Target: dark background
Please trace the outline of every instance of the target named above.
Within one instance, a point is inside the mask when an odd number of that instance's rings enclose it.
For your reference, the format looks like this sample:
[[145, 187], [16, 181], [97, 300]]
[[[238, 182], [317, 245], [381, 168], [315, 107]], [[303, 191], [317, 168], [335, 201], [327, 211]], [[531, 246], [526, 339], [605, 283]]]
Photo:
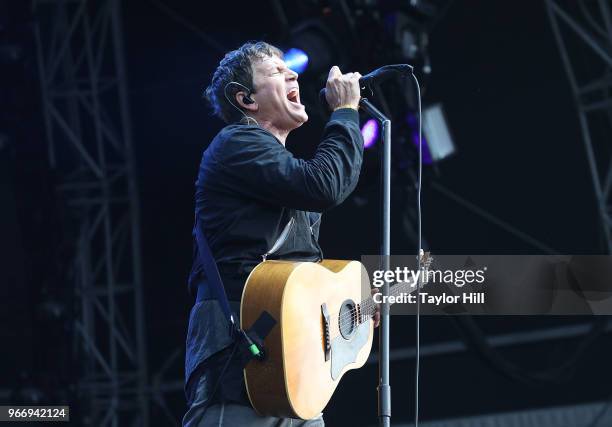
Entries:
[[[542, 1], [498, 2], [475, 0], [453, 2], [431, 32], [429, 50], [433, 73], [426, 77], [418, 66], [415, 74], [423, 81], [423, 104], [442, 102], [458, 151], [453, 157], [425, 170], [423, 194], [423, 235], [434, 253], [540, 253], [537, 249], [445, 197], [431, 186], [435, 181], [563, 254], [602, 253], [601, 230], [575, 106]], [[149, 368], [153, 373], [175, 349], [184, 345], [186, 323], [192, 301], [187, 293], [186, 280], [190, 268], [194, 183], [201, 153], [223, 124], [211, 115], [201, 95], [222, 55], [200, 37], [200, 30], [228, 51], [253, 38], [278, 43], [282, 33], [268, 2], [167, 2], [169, 8], [199, 29], [194, 31], [172, 17], [154, 1], [126, 1], [123, 19], [135, 147], [142, 205], [142, 239]], [[61, 240], [54, 225], [64, 216], [64, 208], [53, 196], [53, 172], [46, 164], [46, 148], [37, 88], [34, 45], [26, 27], [17, 31], [25, 41], [23, 66], [3, 67], [3, 127], [13, 130], [15, 144], [0, 152], [0, 258], [6, 262], [0, 292], [5, 293], [0, 329], [3, 343], [15, 338], [18, 345], [5, 347], [0, 386], [10, 389], [16, 384], [40, 384], [36, 374], [48, 364], [47, 349], [27, 340], [41, 334], [34, 307], [46, 298], [36, 291], [49, 275], [61, 275]], [[575, 365], [572, 377], [562, 384], [529, 385], [500, 374], [473, 351], [423, 358], [421, 365], [421, 418], [432, 419], [589, 402], [607, 398], [611, 392], [610, 341], [602, 336]], [[323, 217], [320, 242], [327, 258], [355, 258], [378, 251], [377, 151], [366, 152], [366, 166], [355, 196]], [[353, 425], [376, 422], [376, 364], [347, 374], [325, 412], [328, 425]], [[413, 181], [404, 169], [416, 169], [413, 161], [394, 172], [393, 253], [416, 253], [414, 238], [400, 226], [404, 215], [410, 215], [416, 204]], [[516, 346], [501, 352], [528, 371], [560, 364], [580, 340], [566, 339], [544, 343]], [[392, 363], [393, 415], [396, 421], [411, 419], [413, 412], [414, 358]], [[476, 319], [481, 328], [491, 334], [592, 322], [583, 318], [489, 318]], [[312, 119], [288, 138], [288, 149], [307, 157], [316, 145], [324, 122], [311, 99], [306, 108]], [[451, 318], [423, 318], [421, 337], [423, 343], [462, 339], [456, 324]], [[415, 345], [414, 318], [394, 317], [392, 322], [392, 348], [405, 348]], [[8, 3], [6, 15], [16, 22], [29, 22], [28, 8]], [[185, 409], [180, 390], [169, 397], [172, 411], [179, 417]], [[364, 73], [377, 66], [358, 61], [359, 68], [342, 69]], [[171, 377], [182, 378], [181, 360], [171, 368]], [[42, 222], [44, 233], [31, 233], [30, 221]]]

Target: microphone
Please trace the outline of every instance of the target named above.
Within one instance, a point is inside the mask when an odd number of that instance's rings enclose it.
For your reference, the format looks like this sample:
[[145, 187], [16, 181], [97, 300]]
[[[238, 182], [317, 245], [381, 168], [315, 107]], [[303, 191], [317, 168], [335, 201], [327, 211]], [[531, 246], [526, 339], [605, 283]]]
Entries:
[[[413, 71], [413, 67], [408, 64], [396, 64], [394, 65], [385, 65], [363, 76], [359, 80], [359, 84], [362, 94], [367, 87], [372, 93], [371, 86], [374, 83], [380, 83], [388, 79], [393, 76], [398, 74], [406, 76], [411, 74]], [[326, 89], [324, 88], [320, 90], [319, 98], [323, 106], [329, 108], [326, 98]]]

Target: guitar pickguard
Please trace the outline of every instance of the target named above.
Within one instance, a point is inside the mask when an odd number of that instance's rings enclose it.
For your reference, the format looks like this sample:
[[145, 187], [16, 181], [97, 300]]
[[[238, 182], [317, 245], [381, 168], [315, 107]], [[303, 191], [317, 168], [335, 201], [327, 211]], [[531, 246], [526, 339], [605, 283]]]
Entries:
[[331, 343], [331, 376], [333, 380], [337, 380], [345, 366], [355, 361], [359, 352], [368, 341], [370, 326], [369, 322], [364, 322], [359, 325], [348, 340], [340, 335], [334, 338]]

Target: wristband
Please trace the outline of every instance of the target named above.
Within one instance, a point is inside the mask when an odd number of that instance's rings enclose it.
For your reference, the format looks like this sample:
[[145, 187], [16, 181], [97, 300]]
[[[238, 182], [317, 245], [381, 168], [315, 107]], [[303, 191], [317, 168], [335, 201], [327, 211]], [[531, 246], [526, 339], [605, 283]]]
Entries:
[[334, 108], [333, 112], [334, 111], [345, 108], [349, 108], [354, 110], [358, 110], [358, 107], [356, 107], [351, 104], [346, 104], [339, 106], [335, 108]]

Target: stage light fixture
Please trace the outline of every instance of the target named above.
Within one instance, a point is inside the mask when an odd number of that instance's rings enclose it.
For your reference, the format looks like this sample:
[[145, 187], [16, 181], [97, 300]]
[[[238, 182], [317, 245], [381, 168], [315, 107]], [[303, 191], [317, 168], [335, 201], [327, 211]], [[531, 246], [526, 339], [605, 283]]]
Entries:
[[436, 162], [452, 155], [456, 150], [445, 116], [443, 109], [441, 104], [434, 104], [424, 109], [423, 114], [423, 132], [426, 138], [432, 161]]
[[287, 53], [294, 51], [297, 58], [301, 58], [298, 62], [303, 62], [305, 57], [307, 61], [307, 66], [303, 68], [308, 71], [308, 74], [315, 73], [328, 72], [332, 65], [338, 65], [341, 67], [346, 61], [346, 53], [340, 47], [336, 36], [332, 30], [324, 23], [318, 19], [306, 21], [296, 27], [291, 33], [289, 47], [294, 48], [288, 50]]
[[[422, 114], [423, 142], [423, 164], [432, 164], [452, 155], [456, 150], [450, 131], [448, 127], [444, 112], [441, 104], [433, 104], [423, 110]], [[419, 143], [418, 126], [417, 117], [412, 114], [408, 114], [407, 121], [411, 129], [411, 135], [413, 144], [418, 148]]]
[[284, 58], [286, 65], [287, 63], [288, 68], [299, 74], [304, 72], [308, 66], [309, 59], [307, 54], [303, 50], [296, 48], [291, 48], [284, 53]]

